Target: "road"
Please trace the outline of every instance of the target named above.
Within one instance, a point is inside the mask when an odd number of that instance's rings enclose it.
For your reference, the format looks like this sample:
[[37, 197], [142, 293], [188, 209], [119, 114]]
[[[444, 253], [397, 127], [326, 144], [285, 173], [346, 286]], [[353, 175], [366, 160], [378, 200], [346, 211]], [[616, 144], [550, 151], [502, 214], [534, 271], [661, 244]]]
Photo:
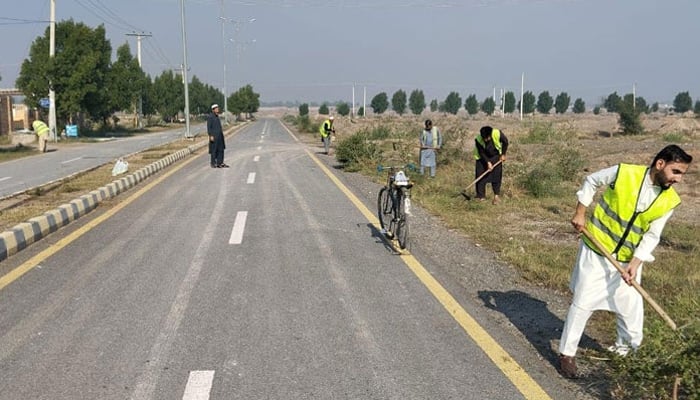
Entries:
[[549, 395], [489, 337], [466, 313], [412, 255], [397, 256], [380, 237], [368, 209], [275, 119], [264, 119], [245, 127], [227, 141], [226, 161], [232, 168], [212, 170], [200, 155], [178, 164], [126, 195], [114, 209], [100, 209], [0, 265], [0, 276], [11, 282], [0, 290], [0, 399], [397, 399], [547, 399]]
[[[49, 183], [81, 171], [87, 170], [114, 161], [120, 157], [174, 141], [183, 137], [183, 129], [178, 128], [160, 132], [110, 140], [99, 143], [88, 143], [57, 147], [52, 142], [48, 142], [48, 152], [34, 156], [0, 163], [0, 199], [29, 189]], [[193, 136], [204, 129], [204, 125], [200, 124], [191, 127]]]

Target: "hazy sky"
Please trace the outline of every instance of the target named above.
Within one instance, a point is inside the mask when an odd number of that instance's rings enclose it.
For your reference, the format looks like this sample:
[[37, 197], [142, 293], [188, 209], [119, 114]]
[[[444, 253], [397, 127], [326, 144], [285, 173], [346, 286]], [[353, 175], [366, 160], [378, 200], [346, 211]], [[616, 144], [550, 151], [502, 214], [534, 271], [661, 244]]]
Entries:
[[[374, 95], [384, 90], [390, 96], [397, 90], [423, 89], [427, 100], [444, 99], [450, 91], [457, 91], [463, 99], [474, 93], [480, 101], [502, 87], [519, 95], [522, 72], [525, 76], [525, 89], [537, 94], [547, 89], [553, 97], [565, 90], [573, 100], [582, 97], [590, 107], [615, 90], [620, 96], [633, 90], [649, 102], [671, 102], [678, 92], [689, 91], [694, 101], [700, 98], [700, 0], [283, 0], [223, 0], [223, 17], [241, 23], [225, 23], [225, 51], [222, 41], [222, 0], [185, 0], [185, 10], [189, 77], [196, 75], [202, 82], [224, 89], [224, 64], [228, 93], [249, 82], [265, 103], [279, 100], [322, 101], [351, 100], [353, 83], [358, 104], [366, 87], [368, 104]], [[180, 0], [56, 0], [57, 21], [72, 19], [94, 27], [103, 23], [114, 50], [128, 41], [135, 55], [137, 41], [126, 33], [145, 32], [153, 35], [143, 39], [142, 56], [143, 69], [153, 77], [166, 69], [178, 69], [183, 59]], [[49, 16], [49, 0], [0, 0], [3, 12], [0, 16], [0, 87], [11, 88], [35, 38], [44, 34]]]

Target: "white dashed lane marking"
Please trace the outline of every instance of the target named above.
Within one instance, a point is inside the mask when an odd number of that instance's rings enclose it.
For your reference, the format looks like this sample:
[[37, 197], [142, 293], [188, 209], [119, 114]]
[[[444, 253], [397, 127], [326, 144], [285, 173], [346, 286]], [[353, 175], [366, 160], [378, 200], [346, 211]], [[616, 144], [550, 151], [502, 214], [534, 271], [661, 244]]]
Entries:
[[242, 242], [247, 216], [247, 211], [239, 211], [236, 216], [233, 227], [231, 235], [229, 240], [229, 244], [241, 244]]
[[247, 180], [247, 184], [252, 184], [256, 181], [255, 180], [256, 173], [252, 172], [250, 173], [249, 174]]
[[258, 162], [260, 160], [260, 156], [255, 156], [253, 160], [254, 162]]
[[207, 400], [209, 399], [215, 371], [191, 371], [185, 389], [182, 399], [185, 400]]

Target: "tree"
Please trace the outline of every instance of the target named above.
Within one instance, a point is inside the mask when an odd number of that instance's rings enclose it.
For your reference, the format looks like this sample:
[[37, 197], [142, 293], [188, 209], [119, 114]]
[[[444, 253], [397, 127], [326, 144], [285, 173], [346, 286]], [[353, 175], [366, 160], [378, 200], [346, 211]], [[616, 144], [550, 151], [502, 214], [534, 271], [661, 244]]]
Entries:
[[474, 115], [478, 113], [479, 109], [479, 103], [477, 99], [475, 94], [470, 94], [465, 101], [464, 107], [469, 115]]
[[403, 115], [405, 112], [407, 104], [407, 100], [406, 93], [402, 89], [398, 89], [393, 95], [391, 101], [393, 110], [400, 115]]
[[537, 111], [543, 114], [548, 114], [551, 109], [553, 105], [553, 100], [551, 96], [548, 91], [544, 91], [539, 94], [536, 107]]
[[426, 106], [424, 94], [422, 90], [416, 90], [418, 89], [412, 91], [409, 97], [409, 107], [413, 114], [418, 115], [422, 113]]
[[618, 92], [613, 92], [605, 99], [603, 103], [603, 107], [609, 112], [617, 112], [620, 104], [622, 100], [620, 96], [616, 93]]
[[581, 98], [577, 98], [574, 103], [573, 108], [573, 112], [577, 114], [581, 114], [585, 112], [586, 108], [585, 107], [585, 103]]
[[634, 107], [632, 101], [633, 97], [631, 94], [627, 96], [617, 104], [617, 110], [619, 117], [618, 121], [622, 129], [622, 134], [630, 134], [634, 135], [643, 133], [643, 127], [641, 123], [640, 116], [641, 112], [638, 108]]
[[437, 99], [433, 99], [430, 103], [430, 111], [433, 112], [437, 111], [439, 106], [439, 103]]
[[373, 97], [370, 105], [372, 109], [375, 114], [381, 114], [385, 112], [388, 108], [388, 96], [385, 92], [381, 92]]
[[654, 112], [658, 112], [660, 107], [659, 108], [659, 104], [660, 103], [656, 102], [652, 104], [651, 111]]
[[344, 116], [348, 116], [350, 113], [350, 105], [345, 102], [341, 102], [336, 105], [336, 111], [339, 115]]
[[696, 101], [694, 107], [694, 112], [696, 116], [696, 117], [700, 117], [700, 100], [698, 101]]
[[556, 97], [554, 106], [555, 108], [555, 113], [560, 114], [564, 114], [567, 110], [570, 104], [570, 97], [566, 92], [562, 92]]
[[462, 102], [461, 98], [457, 92], [450, 92], [447, 96], [444, 102], [444, 111], [452, 114], [456, 115], [460, 108], [461, 108]]
[[319, 109], [318, 113], [321, 115], [328, 115], [329, 113], [329, 109], [326, 103], [323, 103], [319, 108]]
[[231, 95], [228, 100], [229, 107], [233, 113], [239, 115], [245, 113], [247, 118], [252, 118], [254, 113], [258, 111], [260, 105], [259, 98], [259, 94], [254, 92], [252, 85], [248, 84]]
[[358, 116], [362, 116], [361, 117], [365, 115], [365, 110], [363, 106], [361, 106], [360, 108], [359, 106], [358, 112]]
[[29, 56], [23, 63], [16, 84], [26, 97], [26, 103], [31, 107], [37, 107], [40, 99], [48, 95], [50, 82], [56, 94], [56, 119], [62, 122], [70, 121], [80, 113], [85, 113], [89, 117], [105, 122], [111, 113], [106, 91], [106, 80], [110, 65], [112, 49], [110, 42], [106, 39], [104, 25], [93, 29], [82, 23], [77, 23], [69, 20], [57, 23], [55, 29], [56, 55], [49, 60], [49, 27], [43, 36], [36, 38], [30, 47]]
[[145, 94], [145, 90], [147, 86], [145, 82], [147, 78], [145, 74], [140, 67], [136, 58], [132, 56], [128, 43], [126, 43], [117, 49], [117, 58], [112, 64], [106, 79], [106, 93], [109, 103], [109, 109], [113, 111], [128, 111], [132, 112], [137, 116], [134, 120], [134, 127], [138, 126], [138, 107], [139, 101]]
[[309, 114], [309, 107], [308, 103], [304, 103], [299, 106], [299, 115], [302, 116], [308, 116]]
[[684, 113], [691, 110], [693, 105], [692, 99], [688, 91], [684, 92], [681, 92], [677, 94], [675, 98], [673, 103], [675, 111], [679, 113]]
[[508, 91], [505, 95], [504, 100], [504, 113], [508, 113], [509, 114], [514, 112], [515, 111], [516, 101], [515, 95], [512, 91]]
[[647, 114], [649, 114], [651, 111], [649, 106], [644, 98], [640, 96], [637, 96], [635, 100], [635, 107], [641, 112]]
[[495, 102], [491, 96], [489, 96], [482, 102], [481, 109], [481, 110], [489, 116], [493, 114], [495, 110]]
[[152, 94], [153, 104], [154, 108], [166, 122], [173, 121], [176, 117], [178, 112], [183, 110], [184, 102], [184, 84], [182, 78], [179, 74], [174, 74], [172, 70], [166, 70], [154, 79]]
[[[534, 112], [535, 111], [535, 107], [536, 101], [534, 94], [530, 91], [526, 91], [523, 95], [522, 100], [522, 112], [525, 114], [529, 114]], [[520, 108], [520, 103], [519, 106]]]

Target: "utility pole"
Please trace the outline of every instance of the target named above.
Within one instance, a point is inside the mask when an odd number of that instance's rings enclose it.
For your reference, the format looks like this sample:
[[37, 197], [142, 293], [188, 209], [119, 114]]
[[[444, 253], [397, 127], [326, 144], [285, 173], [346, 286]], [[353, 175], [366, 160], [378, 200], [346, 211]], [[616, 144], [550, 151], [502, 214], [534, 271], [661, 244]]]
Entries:
[[183, 68], [184, 92], [185, 103], [184, 108], [185, 119], [186, 127], [185, 134], [185, 138], [191, 138], [190, 129], [189, 103], [188, 84], [188, 77], [187, 70], [188, 72], [187, 55], [186, 30], [185, 17], [185, 9], [184, 0], [181, 0], [181, 19], [182, 31], [183, 53]]
[[[52, 82], [49, 80], [49, 118], [48, 123], [50, 131], [50, 138], [57, 142], [56, 112], [55, 105], [55, 93]], [[50, 0], [50, 44], [49, 55], [50, 59], [54, 58], [55, 54], [55, 0]]]
[[[128, 36], [133, 36], [137, 37], [137, 58], [139, 66], [142, 70], [141, 44], [142, 37], [149, 37], [153, 34], [138, 33], [134, 33], [126, 34]], [[137, 107], [136, 125], [139, 129], [143, 127], [142, 120], [142, 96], [140, 93]]]
[[224, 17], [224, 0], [221, 0], [221, 13], [220, 17], [221, 23], [222, 41], [222, 45], [223, 73], [223, 84], [224, 106], [224, 124], [228, 125], [227, 86], [227, 81], [226, 58], [226, 51], [225, 28], [225, 24], [226, 20]]
[[352, 91], [352, 113], [351, 118], [355, 116], [355, 85], [353, 82]]
[[366, 117], [367, 112], [366, 103], [366, 86], [364, 86], [363, 89], [363, 118]]
[[521, 80], [521, 87], [520, 106], [520, 119], [522, 122], [523, 116], [523, 105], [524, 77], [524, 73], [522, 73]]
[[636, 85], [637, 84], [633, 83], [632, 92], [633, 96], [632, 100], [633, 104], [633, 110], [636, 110]]

